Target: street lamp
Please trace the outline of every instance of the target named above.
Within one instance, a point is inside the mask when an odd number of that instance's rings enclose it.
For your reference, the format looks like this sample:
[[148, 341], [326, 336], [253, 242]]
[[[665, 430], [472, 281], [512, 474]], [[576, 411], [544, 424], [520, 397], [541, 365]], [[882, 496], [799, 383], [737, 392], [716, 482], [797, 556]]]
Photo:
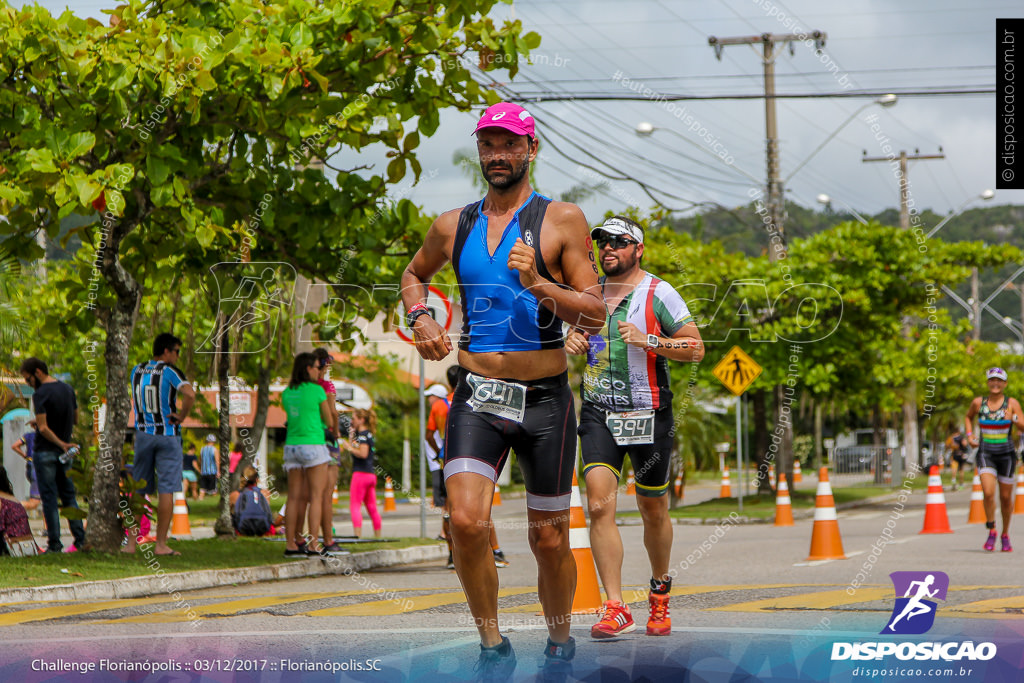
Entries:
[[[694, 146], [718, 160], [723, 162], [723, 159], [709, 149], [703, 146], [671, 128], [657, 127], [649, 122], [644, 121], [637, 124], [635, 128], [635, 133], [641, 137], [651, 137], [655, 131], [665, 131]], [[733, 164], [726, 162], [726, 165], [759, 184], [761, 181], [756, 177], [739, 168]]]
[[986, 189], [978, 195], [970, 197], [954, 210], [928, 233], [926, 237], [930, 237], [943, 227], [950, 220], [958, 215], [969, 204], [979, 199], [986, 201], [991, 200], [995, 194], [992, 189]]
[[809, 156], [794, 169], [785, 180], [784, 183], [788, 183], [791, 178], [800, 170], [832, 139], [855, 118], [863, 111], [874, 104], [887, 108], [894, 106], [898, 100], [897, 94], [886, 94], [876, 99], [861, 106], [843, 122], [811, 152]]
[[[837, 200], [854, 216], [863, 224], [867, 225], [869, 222], [858, 213], [847, 203], [841, 200]], [[816, 201], [826, 206], [830, 205], [833, 199], [828, 195], [823, 193], [816, 196]]]

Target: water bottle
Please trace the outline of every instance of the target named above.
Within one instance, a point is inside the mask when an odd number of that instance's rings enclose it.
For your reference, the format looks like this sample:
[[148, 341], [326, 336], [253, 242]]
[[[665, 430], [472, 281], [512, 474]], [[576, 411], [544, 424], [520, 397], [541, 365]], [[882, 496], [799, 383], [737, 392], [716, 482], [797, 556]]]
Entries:
[[71, 463], [74, 458], [78, 456], [80, 452], [80, 448], [77, 446], [73, 446], [59, 456], [59, 460], [63, 465], [67, 465]]

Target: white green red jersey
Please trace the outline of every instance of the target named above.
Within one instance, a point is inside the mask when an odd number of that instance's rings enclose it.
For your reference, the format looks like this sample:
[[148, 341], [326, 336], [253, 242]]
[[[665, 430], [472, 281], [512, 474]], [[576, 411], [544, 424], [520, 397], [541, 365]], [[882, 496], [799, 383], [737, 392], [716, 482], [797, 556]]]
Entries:
[[[670, 337], [693, 319], [683, 299], [669, 284], [645, 272], [643, 280], [618, 304], [613, 312], [606, 316], [605, 324], [600, 334], [590, 336], [588, 357], [581, 388], [582, 399], [607, 410], [616, 412], [655, 409], [670, 405], [672, 397], [667, 359], [644, 348], [627, 345], [619, 334], [618, 322], [623, 321], [634, 324], [642, 333]], [[602, 277], [600, 281], [603, 287], [606, 278]]]

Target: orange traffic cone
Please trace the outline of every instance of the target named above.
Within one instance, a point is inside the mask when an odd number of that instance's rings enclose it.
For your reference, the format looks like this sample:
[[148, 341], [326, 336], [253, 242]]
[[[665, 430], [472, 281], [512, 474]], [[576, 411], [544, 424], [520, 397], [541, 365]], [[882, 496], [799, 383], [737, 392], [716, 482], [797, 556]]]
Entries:
[[1024, 464], [1018, 469], [1018, 474], [1015, 491], [1015, 495], [1014, 514], [1024, 513]]
[[576, 588], [571, 609], [573, 614], [587, 614], [596, 612], [603, 606], [585, 517], [580, 496], [577, 477], [574, 470], [571, 494], [569, 540], [576, 565], [577, 577]]
[[720, 494], [720, 498], [727, 498], [731, 497], [731, 490], [728, 466], [726, 465], [723, 471], [721, 482]]
[[384, 504], [384, 512], [391, 512], [396, 511], [396, 507], [394, 495], [393, 484], [390, 477], [386, 477], [385, 481]]
[[926, 503], [924, 524], [920, 534], [931, 533], [952, 533], [948, 519], [939, 469], [937, 465], [932, 465], [929, 471], [928, 489], [926, 496]]
[[776, 512], [774, 526], [793, 526], [794, 523], [788, 487], [786, 480], [785, 473], [781, 473], [778, 486]]
[[683, 486], [683, 480], [682, 471], [680, 471], [674, 483], [675, 494], [677, 498], [682, 498]]
[[171, 534], [176, 537], [191, 537], [191, 531], [186, 500], [183, 492], [174, 492], [173, 503], [173, 512]]
[[816, 496], [816, 505], [810, 551], [807, 561], [833, 559], [846, 559], [843, 549], [837, 518], [832, 490], [829, 481], [827, 467], [822, 467], [820, 471]]
[[800, 462], [799, 460], [795, 460], [793, 470], [793, 478], [794, 484], [802, 483], [802, 474]]
[[498, 506], [502, 505], [502, 502], [500, 492], [500, 487], [495, 483], [494, 490], [492, 500], [492, 506]]
[[984, 498], [979, 475], [975, 474], [973, 479], [972, 486], [971, 499], [967, 524], [984, 523], [986, 519], [983, 502]]
[[627, 482], [626, 495], [635, 495], [635, 478], [633, 469], [631, 468], [629, 472]]
[[332, 507], [337, 507], [338, 501], [338, 491], [336, 486], [335, 486], [332, 493]]
[[776, 489], [776, 476], [775, 467], [773, 464], [769, 466], [769, 482], [772, 489]]

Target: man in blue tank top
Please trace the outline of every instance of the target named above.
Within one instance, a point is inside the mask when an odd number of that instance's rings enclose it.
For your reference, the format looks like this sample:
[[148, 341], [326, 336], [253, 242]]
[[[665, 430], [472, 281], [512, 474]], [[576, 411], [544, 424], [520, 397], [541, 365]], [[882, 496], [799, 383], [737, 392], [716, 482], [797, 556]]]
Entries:
[[511, 103], [498, 103], [485, 111], [475, 130], [482, 173], [490, 186], [484, 199], [443, 214], [435, 221], [402, 277], [402, 295], [418, 352], [426, 360], [443, 360], [452, 350], [451, 340], [425, 307], [428, 282], [446, 263], [451, 262], [460, 287], [464, 320], [458, 361], [461, 369], [448, 417], [444, 474], [449, 503], [456, 568], [481, 637], [480, 671], [483, 679], [503, 679], [515, 668], [515, 657], [508, 639], [500, 634], [497, 621], [497, 574], [488, 542], [490, 510], [494, 485], [511, 449], [515, 450], [526, 483], [530, 543], [539, 567], [538, 592], [550, 633], [544, 659], [555, 670], [568, 668], [576, 647], [570, 635], [570, 614], [577, 570], [569, 545], [568, 512], [576, 454], [576, 422], [572, 393], [568, 388], [562, 322], [596, 334], [605, 319], [588, 224], [579, 207], [541, 197], [530, 188], [528, 169], [538, 150], [533, 118], [524, 108]]

